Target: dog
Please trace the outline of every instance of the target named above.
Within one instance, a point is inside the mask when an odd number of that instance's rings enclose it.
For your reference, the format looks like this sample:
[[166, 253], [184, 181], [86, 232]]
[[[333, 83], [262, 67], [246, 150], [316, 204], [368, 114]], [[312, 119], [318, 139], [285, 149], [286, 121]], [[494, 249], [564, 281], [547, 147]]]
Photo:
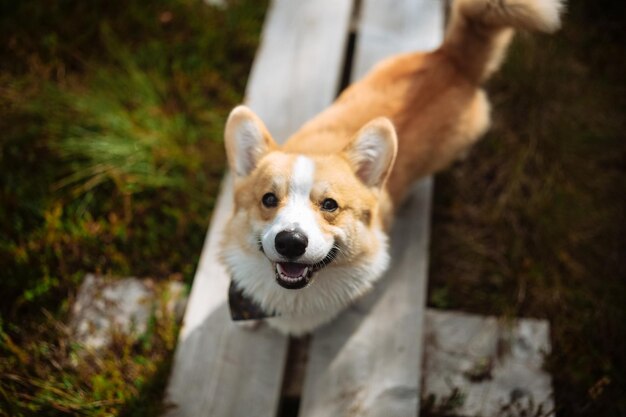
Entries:
[[305, 124], [281, 146], [277, 145], [260, 119], [246, 106], [236, 106], [227, 120], [224, 137], [229, 167], [234, 177], [234, 211], [226, 226], [221, 252], [221, 257], [236, 286], [263, 310], [276, 316], [265, 319], [271, 327], [295, 336], [310, 332], [337, 316], [345, 307], [368, 291], [384, 273], [390, 263], [387, 232], [393, 220], [394, 208], [399, 206], [415, 180], [443, 169], [470, 148], [490, 126], [490, 106], [481, 86], [499, 67], [515, 29], [550, 32], [559, 28], [562, 5], [559, 0], [458, 0], [452, 5], [450, 21], [443, 44], [433, 52], [401, 54], [381, 62], [368, 75], [345, 90], [330, 107]]

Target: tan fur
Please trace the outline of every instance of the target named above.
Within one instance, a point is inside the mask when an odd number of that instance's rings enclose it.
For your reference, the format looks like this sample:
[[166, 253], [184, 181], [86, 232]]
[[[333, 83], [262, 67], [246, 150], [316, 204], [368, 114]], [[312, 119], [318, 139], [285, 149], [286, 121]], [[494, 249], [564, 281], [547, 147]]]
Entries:
[[446, 166], [462, 151], [472, 145], [488, 126], [489, 109], [483, 92], [462, 73], [458, 70], [447, 56], [440, 51], [429, 54], [409, 54], [393, 58], [378, 65], [368, 76], [345, 91], [332, 106], [306, 124], [286, 142], [282, 151], [307, 154], [316, 153], [323, 154], [337, 152], [347, 145], [351, 138], [359, 128], [374, 117], [383, 116], [388, 117], [394, 125], [398, 136], [398, 155], [386, 186], [394, 204], [402, 201], [410, 184], [416, 179], [440, 170]]
[[[559, 27], [558, 13], [562, 8], [559, 2], [535, 0], [458, 0], [454, 2], [451, 21], [443, 45], [436, 51], [429, 53], [412, 53], [394, 57], [379, 64], [363, 79], [351, 86], [325, 111], [307, 123], [285, 143], [283, 149], [288, 152], [311, 153], [327, 153], [339, 151], [362, 125], [375, 117], [386, 116], [394, 123], [399, 141], [397, 159], [387, 187], [395, 205], [402, 201], [410, 184], [416, 179], [441, 170], [471, 146], [489, 127], [489, 104], [480, 84], [499, 67], [513, 32], [512, 27], [550, 32]], [[553, 12], [538, 15], [554, 3]]]
[[[281, 147], [275, 143], [259, 118], [242, 105], [231, 113], [225, 134], [226, 148], [231, 168], [235, 173], [235, 210], [226, 228], [222, 257], [236, 283], [264, 309], [278, 312], [280, 316], [269, 320], [269, 324], [287, 333], [302, 334], [331, 319], [353, 300], [366, 292], [383, 273], [389, 262], [386, 233], [393, 217], [393, 208], [400, 204], [415, 180], [443, 169], [469, 149], [489, 127], [489, 104], [480, 84], [500, 66], [514, 28], [549, 31], [556, 29], [561, 5], [559, 0], [456, 0], [452, 10], [451, 23], [442, 46], [433, 52], [404, 54], [382, 62], [361, 80], [349, 87], [330, 107], [308, 122]], [[294, 261], [276, 254], [277, 223], [280, 230], [294, 230], [306, 226], [316, 242], [314, 256], [306, 252]], [[289, 261], [301, 264], [300, 268], [314, 268], [320, 263], [324, 265], [313, 273], [321, 276], [315, 284], [296, 291], [274, 284], [275, 274], [284, 281], [283, 265]], [[276, 194], [277, 207], [267, 207], [262, 197], [267, 193]], [[329, 198], [337, 200], [338, 210], [325, 210], [322, 203]], [[288, 199], [290, 193], [298, 196], [297, 205]], [[334, 249], [338, 253], [325, 264]]]
[[[314, 185], [310, 198], [312, 207], [319, 207], [325, 197], [331, 196], [336, 199], [341, 209], [334, 212], [325, 212], [317, 209], [317, 222], [326, 234], [331, 235], [331, 227], [339, 227], [347, 231], [347, 236], [356, 236], [350, 230], [354, 225], [363, 224], [371, 228], [381, 227], [384, 223], [379, 206], [381, 195], [379, 191], [366, 187], [354, 175], [352, 166], [345, 155], [325, 154], [323, 155], [310, 155], [316, 166]], [[254, 174], [237, 181], [235, 187], [234, 212], [247, 214], [238, 221], [230, 221], [226, 230], [227, 239], [240, 236], [240, 245], [248, 248], [249, 251], [258, 251], [258, 247], [251, 242], [246, 242], [244, 238], [250, 228], [250, 222], [267, 222], [282, 208], [289, 192], [287, 188], [290, 181], [290, 174], [297, 155], [277, 151], [268, 153], [259, 162]], [[355, 260], [352, 255], [366, 256], [378, 249], [376, 241], [364, 239], [347, 239], [340, 243], [343, 249], [341, 258], [336, 262], [347, 264]], [[279, 199], [279, 205], [274, 208], [266, 208], [258, 203], [267, 191], [273, 192]]]

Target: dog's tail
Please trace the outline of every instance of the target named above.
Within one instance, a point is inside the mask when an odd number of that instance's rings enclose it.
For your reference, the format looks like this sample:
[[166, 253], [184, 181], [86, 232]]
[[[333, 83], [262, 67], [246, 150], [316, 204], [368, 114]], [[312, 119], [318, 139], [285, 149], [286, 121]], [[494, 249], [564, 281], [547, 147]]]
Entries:
[[563, 7], [561, 0], [457, 0], [453, 3], [450, 23], [441, 50], [474, 82], [479, 83], [486, 80], [500, 66], [514, 29], [548, 32], [552, 32], [558, 29], [560, 25], [560, 12]]

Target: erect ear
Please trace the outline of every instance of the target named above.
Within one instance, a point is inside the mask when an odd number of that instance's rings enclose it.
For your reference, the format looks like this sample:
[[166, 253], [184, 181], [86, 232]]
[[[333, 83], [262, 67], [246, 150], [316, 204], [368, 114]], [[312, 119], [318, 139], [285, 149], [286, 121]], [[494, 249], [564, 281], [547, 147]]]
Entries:
[[261, 120], [252, 110], [245, 106], [238, 106], [230, 112], [227, 122], [225, 130], [225, 147], [230, 168], [237, 176], [244, 177], [250, 174], [257, 165], [260, 158], [269, 151], [276, 148], [277, 146]]
[[389, 119], [382, 117], [373, 120], [365, 125], [354, 137], [344, 151], [356, 174], [363, 183], [370, 187], [379, 187], [383, 185], [389, 174], [394, 163], [397, 151], [397, 136], [393, 125]]

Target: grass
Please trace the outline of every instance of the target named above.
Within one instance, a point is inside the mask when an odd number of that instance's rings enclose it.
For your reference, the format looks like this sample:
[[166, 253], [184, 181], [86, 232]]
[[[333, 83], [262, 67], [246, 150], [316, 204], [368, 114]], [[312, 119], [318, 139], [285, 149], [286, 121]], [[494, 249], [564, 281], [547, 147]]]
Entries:
[[149, 331], [138, 341], [118, 336], [110, 351], [83, 359], [82, 347], [71, 344], [65, 324], [74, 293], [87, 271], [113, 276], [134, 275], [162, 280], [177, 279], [191, 282], [224, 168], [222, 133], [227, 112], [241, 101], [249, 69], [255, 54], [266, 2], [232, 1], [226, 9], [213, 8], [198, 0], [78, 2], [55, 0], [43, 3], [32, 1], [1, 3], [0, 12], [0, 72], [0, 267], [3, 271], [0, 289], [6, 302], [0, 304], [0, 415], [22, 416], [47, 415], [156, 415], [176, 338], [177, 325], [169, 317], [156, 315]]
[[[68, 339], [67, 318], [72, 299], [86, 272], [191, 281], [224, 165], [221, 137], [225, 116], [241, 100], [267, 2], [236, 0], [222, 11], [195, 0], [78, 2], [54, 0], [43, 3], [29, 0], [0, 3], [0, 66], [0, 243], [1, 293], [8, 302], [0, 303], [0, 416], [129, 416], [158, 415], [178, 327], [171, 317], [156, 314], [147, 333], [135, 341], [117, 335], [111, 349], [97, 356], [89, 355]], [[494, 315], [543, 317], [551, 321], [553, 350], [547, 362], [555, 387], [558, 416], [626, 416], [624, 347], [626, 315], [623, 253], [626, 211], [624, 174], [626, 90], [622, 75], [626, 72], [621, 2], [607, 0], [591, 4], [571, 3], [564, 29], [555, 36], [522, 36], [517, 39], [501, 73], [488, 85], [494, 106], [494, 127], [468, 159], [436, 178], [429, 304]], [[452, 413], [463, 393], [447, 398], [444, 411]]]
[[494, 109], [494, 127], [466, 160], [436, 178], [429, 302], [431, 306], [458, 309], [485, 314], [547, 318], [551, 324], [552, 353], [547, 359], [547, 367], [554, 379], [557, 416], [609, 416], [626, 415], [626, 366], [623, 348], [626, 337], [624, 238], [626, 234], [626, 183], [624, 179], [626, 86], [622, 77], [626, 70], [622, 10], [617, 2], [605, 1], [592, 5], [573, 3], [569, 5], [563, 30], [554, 36], [518, 36], [503, 69], [488, 86]]

